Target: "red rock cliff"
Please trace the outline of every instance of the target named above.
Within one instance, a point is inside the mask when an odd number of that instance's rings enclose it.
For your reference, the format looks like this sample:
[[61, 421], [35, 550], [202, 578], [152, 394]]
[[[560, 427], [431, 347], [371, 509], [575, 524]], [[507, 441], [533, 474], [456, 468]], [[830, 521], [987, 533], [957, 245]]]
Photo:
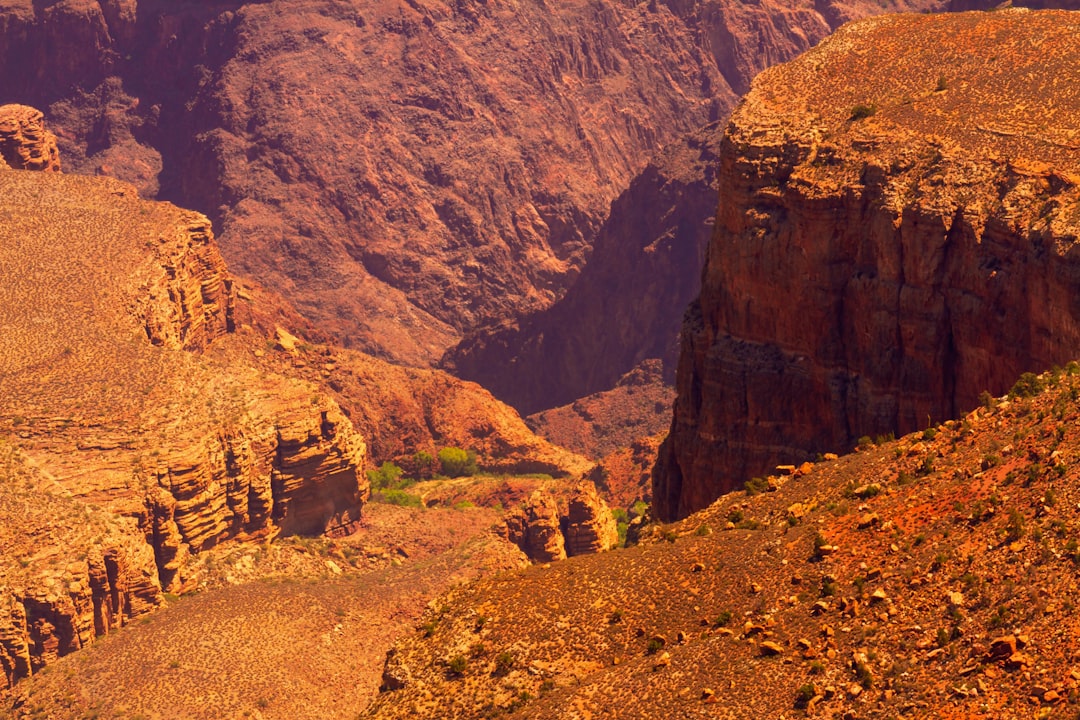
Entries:
[[1079, 93], [1075, 82], [1078, 20], [1068, 13], [1015, 11], [947, 16], [894, 16], [853, 23], [798, 60], [763, 73], [733, 115], [722, 146], [719, 179], [721, 201], [699, 297], [685, 319], [672, 430], [654, 470], [654, 503], [663, 519], [685, 515], [775, 464], [830, 450], [848, 450], [859, 435], [910, 431], [970, 409], [983, 389], [1001, 393], [1022, 372], [1068, 361], [1080, 351], [1080, 258], [1076, 250], [1080, 193]]

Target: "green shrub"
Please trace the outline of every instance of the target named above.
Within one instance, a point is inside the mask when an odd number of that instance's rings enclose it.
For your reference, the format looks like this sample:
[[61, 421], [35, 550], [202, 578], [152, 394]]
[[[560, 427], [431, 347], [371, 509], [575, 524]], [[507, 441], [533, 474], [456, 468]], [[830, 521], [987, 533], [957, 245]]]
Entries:
[[816, 690], [814, 684], [808, 683], [801, 686], [796, 693], [795, 704], [796, 708], [806, 708], [809, 703], [816, 695]]
[[759, 477], [753, 477], [745, 482], [745, 486], [744, 486], [747, 496], [753, 496], [766, 491], [769, 487], [768, 481], [766, 479]]
[[872, 104], [856, 104], [851, 110], [849, 119], [852, 121], [856, 121], [870, 117], [876, 114], [877, 110], [876, 105]]
[[438, 450], [438, 458], [443, 474], [451, 478], [474, 475], [478, 472], [475, 452], [453, 447], [446, 447]]
[[1030, 371], [1022, 374], [1012, 388], [1009, 394], [1010, 398], [1024, 398], [1031, 397], [1041, 392], [1044, 387], [1042, 379]]
[[412, 458], [413, 472], [414, 476], [420, 479], [429, 479], [434, 476], [436, 468], [435, 463], [435, 459], [430, 453], [421, 450], [415, 453]]
[[934, 470], [934, 457], [928, 454], [922, 461], [917, 469], [917, 476], [924, 477], [930, 475]]
[[506, 675], [514, 666], [515, 660], [512, 654], [508, 652], [501, 652], [496, 656], [495, 661], [496, 667], [495, 671], [497, 675]]
[[404, 507], [422, 507], [423, 505], [421, 497], [398, 489], [386, 489], [373, 494], [372, 499], [377, 502], [381, 502]]
[[463, 675], [467, 669], [468, 659], [463, 655], [457, 655], [450, 659], [448, 663], [448, 669], [451, 675], [459, 677]]
[[403, 473], [403, 469], [392, 462], [386, 461], [377, 469], [368, 471], [367, 476], [373, 490], [378, 490], [395, 487], [399, 479]]
[[1011, 508], [1006, 526], [1006, 536], [1009, 541], [1016, 541], [1020, 539], [1024, 536], [1025, 528], [1025, 523], [1022, 515], [1016, 508]]

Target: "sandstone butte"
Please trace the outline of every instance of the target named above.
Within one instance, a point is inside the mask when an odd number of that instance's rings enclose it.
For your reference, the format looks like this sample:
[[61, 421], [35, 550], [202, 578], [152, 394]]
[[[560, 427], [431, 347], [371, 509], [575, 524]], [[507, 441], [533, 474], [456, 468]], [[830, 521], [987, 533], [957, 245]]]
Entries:
[[1080, 224], [1080, 94], [1074, 81], [1080, 48], [1075, 41], [1079, 20], [1068, 13], [1015, 10], [947, 16], [893, 16], [849, 24], [800, 59], [762, 73], [732, 116], [720, 150], [720, 207], [706, 259], [701, 295], [685, 315], [673, 423], [655, 469], [653, 498], [659, 518], [681, 517], [778, 464], [851, 448], [858, 437], [913, 431], [973, 408], [983, 391], [1006, 391], [1022, 372], [1066, 362], [1080, 351], [1077, 234]]
[[[413, 365], [431, 365], [469, 329], [549, 306], [579, 273], [611, 204], [657, 151], [691, 130], [726, 115], [755, 72], [810, 47], [846, 19], [882, 9], [878, 3], [775, 0], [749, 5], [726, 0], [631, 3], [612, 0], [514, 3], [473, 0], [359, 3], [303, 0], [227, 4], [73, 0], [45, 5], [13, 0], [0, 7], [0, 63], [25, 70], [0, 75], [0, 96], [44, 108], [59, 137], [65, 164], [76, 173], [110, 175], [137, 185], [141, 193], [201, 211], [213, 221], [224, 256], [234, 273], [280, 291], [303, 315], [350, 346]], [[940, 2], [917, 0], [899, 5], [912, 10], [938, 9]]]

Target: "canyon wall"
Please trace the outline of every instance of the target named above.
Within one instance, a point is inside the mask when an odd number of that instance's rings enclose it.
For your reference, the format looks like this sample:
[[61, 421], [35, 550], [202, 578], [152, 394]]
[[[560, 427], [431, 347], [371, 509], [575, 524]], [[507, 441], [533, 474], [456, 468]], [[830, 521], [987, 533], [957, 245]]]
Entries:
[[8, 4], [0, 14], [0, 59], [33, 71], [0, 77], [0, 95], [47, 107], [67, 162], [77, 172], [116, 175], [147, 193], [202, 211], [212, 219], [231, 269], [277, 289], [305, 315], [352, 346], [415, 365], [430, 365], [464, 332], [484, 322], [545, 307], [562, 294], [580, 269], [610, 202], [644, 165], [649, 153], [729, 108], [735, 97], [709, 55], [696, 48], [692, 29], [663, 5], [614, 2], [522, 3], [444, 2], [354, 4], [319, 0], [284, 0], [223, 6], [77, 0], [37, 9], [29, 0]]
[[597, 236], [592, 257], [564, 298], [547, 310], [471, 334], [445, 357], [443, 365], [459, 376], [478, 381], [503, 400], [526, 414], [559, 406], [595, 392], [612, 388], [620, 377], [648, 359], [663, 358], [667, 383], [673, 382], [680, 314], [698, 291], [700, 271], [716, 208], [716, 152], [724, 126], [712, 123], [662, 151], [611, 206], [610, 215]]
[[[201, 211], [212, 220], [231, 270], [278, 290], [304, 315], [351, 346], [412, 365], [430, 365], [472, 329], [545, 309], [564, 294], [583, 266], [610, 205], [657, 152], [699, 126], [725, 116], [756, 71], [813, 46], [844, 13], [880, 12], [878, 3], [835, 4], [777, 0], [748, 5], [725, 0], [509, 2], [454, 0], [356, 4], [334, 0], [172, 4], [143, 0], [71, 0], [50, 4], [13, 0], [0, 9], [0, 62], [19, 71], [0, 75], [0, 96], [46, 108], [68, 165], [74, 172], [106, 174], [130, 182], [142, 193]], [[941, 4], [931, 0], [913, 0], [896, 6], [924, 10]]]
[[654, 501], [660, 518], [681, 517], [777, 464], [851, 447], [859, 436], [911, 431], [955, 416], [975, 405], [981, 392], [1003, 393], [1021, 373], [1072, 360], [1080, 351], [1080, 259], [1075, 246], [1080, 222], [1080, 133], [1075, 116], [1080, 98], [1074, 85], [1063, 82], [1079, 58], [1074, 40], [1078, 21], [1067, 13], [1012, 10], [947, 16], [898, 16], [867, 20], [845, 27], [806, 56], [762, 74], [733, 115], [720, 150], [720, 205], [699, 296], [684, 320], [673, 422], [654, 472]]
[[[673, 384], [678, 354], [678, 335], [684, 310], [700, 289], [700, 274], [716, 211], [718, 151], [727, 121], [708, 124], [664, 146], [612, 204], [608, 217], [598, 232], [590, 259], [564, 296], [549, 308], [523, 317], [510, 317], [470, 333], [443, 358], [443, 365], [461, 377], [479, 382], [524, 414], [546, 410], [613, 387], [620, 377], [648, 358], [663, 359], [666, 383]], [[887, 8], [875, 3], [816, 3], [813, 8], [795, 3], [670, 2], [671, 9], [695, 32], [695, 42], [711, 54], [729, 86], [742, 94], [754, 76], [769, 66], [794, 58], [844, 22], [888, 11], [924, 12], [951, 9], [940, 3], [898, 3]]]

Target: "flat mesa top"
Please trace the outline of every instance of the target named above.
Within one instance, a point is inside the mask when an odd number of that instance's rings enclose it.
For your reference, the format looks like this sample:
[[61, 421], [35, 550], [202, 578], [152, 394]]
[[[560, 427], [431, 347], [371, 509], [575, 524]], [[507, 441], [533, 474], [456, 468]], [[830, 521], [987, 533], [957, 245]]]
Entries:
[[837, 144], [851, 144], [868, 139], [879, 144], [902, 144], [914, 137], [986, 157], [1022, 158], [1052, 163], [1057, 171], [1080, 171], [1080, 12], [1009, 10], [933, 15], [898, 15], [877, 17], [849, 24], [797, 60], [763, 72], [753, 83], [753, 89], [733, 115], [733, 127], [753, 131], [816, 129]]

